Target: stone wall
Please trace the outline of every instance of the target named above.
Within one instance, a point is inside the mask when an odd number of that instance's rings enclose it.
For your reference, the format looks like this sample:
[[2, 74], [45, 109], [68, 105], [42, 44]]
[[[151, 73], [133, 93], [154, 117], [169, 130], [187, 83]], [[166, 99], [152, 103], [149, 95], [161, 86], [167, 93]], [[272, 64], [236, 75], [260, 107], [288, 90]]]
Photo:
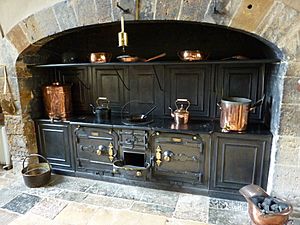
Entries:
[[[300, 1], [290, 0], [200, 0], [140, 0], [139, 20], [183, 20], [205, 22], [219, 24], [244, 30], [258, 35], [275, 44], [281, 49], [285, 56], [282, 62], [278, 67], [277, 75], [272, 78], [274, 84], [271, 91], [275, 94], [272, 103], [273, 107], [272, 130], [274, 135], [270, 174], [268, 189], [272, 194], [290, 199], [296, 207], [300, 208], [300, 191], [299, 187], [300, 177], [300, 94], [297, 90], [297, 83], [300, 77]], [[28, 116], [29, 104], [31, 96], [29, 86], [32, 77], [21, 62], [16, 63], [17, 58], [24, 50], [34, 52], [40, 44], [47, 42], [49, 36], [73, 28], [91, 24], [103, 23], [120, 20], [120, 12], [116, 5], [117, 0], [71, 0], [62, 1], [40, 11], [32, 11], [32, 15], [21, 21], [17, 21], [16, 25], [6, 33], [4, 38], [0, 39], [0, 64], [8, 64], [9, 76], [14, 92], [14, 96], [18, 110], [16, 115], [7, 115], [6, 120], [11, 150], [16, 161], [27, 152], [36, 151], [33, 130], [33, 125]], [[124, 8], [129, 8], [134, 15], [135, 0], [118, 0]], [[135, 19], [133, 15], [126, 15], [127, 20]]]

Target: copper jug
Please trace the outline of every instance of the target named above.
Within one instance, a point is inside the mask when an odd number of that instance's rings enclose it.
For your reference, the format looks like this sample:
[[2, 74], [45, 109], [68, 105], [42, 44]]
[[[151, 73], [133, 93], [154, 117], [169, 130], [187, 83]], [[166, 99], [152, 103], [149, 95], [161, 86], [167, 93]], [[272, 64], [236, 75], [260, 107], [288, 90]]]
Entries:
[[[186, 99], [177, 99], [175, 102], [176, 109], [173, 113], [173, 111], [171, 107], [168, 108], [171, 110], [171, 115], [174, 119], [176, 124], [180, 125], [185, 124], [187, 124], [189, 119], [189, 114], [188, 109], [190, 106], [190, 102]], [[184, 109], [184, 104], [181, 104], [179, 109], [178, 107], [178, 104], [179, 102], [183, 103], [187, 103], [186, 109], [185, 107]]]
[[70, 117], [71, 113], [72, 104], [71, 99], [71, 85], [65, 84], [63, 85], [57, 82], [58, 83], [53, 83], [52, 85], [44, 86], [43, 89], [43, 97], [45, 108], [45, 110], [47, 114], [51, 120], [57, 119], [61, 120], [65, 120], [66, 118]]

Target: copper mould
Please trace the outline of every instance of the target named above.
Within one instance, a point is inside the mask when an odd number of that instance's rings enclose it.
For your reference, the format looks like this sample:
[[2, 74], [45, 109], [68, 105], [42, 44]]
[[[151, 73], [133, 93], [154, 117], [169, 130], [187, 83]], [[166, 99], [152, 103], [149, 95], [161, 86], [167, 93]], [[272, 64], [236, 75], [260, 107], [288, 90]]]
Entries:
[[56, 83], [51, 84], [53, 85], [45, 86], [43, 88], [43, 98], [46, 112], [50, 119], [53, 120], [55, 119], [64, 120], [69, 117], [70, 117], [71, 113], [72, 104], [71, 101], [71, 85]]

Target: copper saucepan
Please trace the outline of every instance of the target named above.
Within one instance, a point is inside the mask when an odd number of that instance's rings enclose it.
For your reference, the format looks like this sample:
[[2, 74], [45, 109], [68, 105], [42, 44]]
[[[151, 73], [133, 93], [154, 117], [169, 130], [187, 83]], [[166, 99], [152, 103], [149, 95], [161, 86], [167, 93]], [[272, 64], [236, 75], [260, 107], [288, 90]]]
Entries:
[[148, 62], [162, 57], [166, 56], [166, 53], [161, 53], [163, 54], [160, 54], [156, 56], [152, 57], [148, 59], [141, 58], [136, 56], [124, 55], [118, 56], [117, 59], [122, 62]]

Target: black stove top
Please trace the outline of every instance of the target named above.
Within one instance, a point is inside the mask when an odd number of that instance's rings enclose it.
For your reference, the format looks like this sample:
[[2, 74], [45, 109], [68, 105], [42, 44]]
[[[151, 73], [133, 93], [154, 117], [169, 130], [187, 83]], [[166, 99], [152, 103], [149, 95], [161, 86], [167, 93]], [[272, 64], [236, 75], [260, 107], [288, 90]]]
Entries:
[[[85, 126], [84, 125], [99, 127], [110, 128], [134, 129], [147, 130], [161, 131], [170, 132], [195, 133], [203, 133], [222, 132], [218, 120], [211, 120], [191, 119], [187, 124], [183, 125], [179, 125], [175, 123], [173, 118], [158, 118], [152, 117], [144, 123], [124, 123], [124, 119], [123, 119], [118, 115], [113, 115], [110, 120], [104, 120], [98, 121], [95, 117], [91, 115], [85, 116], [75, 116], [67, 119], [65, 122], [72, 124]], [[257, 123], [250, 123], [245, 133], [250, 134], [259, 134], [266, 135], [270, 134], [270, 130], [263, 125], [265, 124]], [[228, 132], [231, 133], [238, 133], [236, 132]]]

